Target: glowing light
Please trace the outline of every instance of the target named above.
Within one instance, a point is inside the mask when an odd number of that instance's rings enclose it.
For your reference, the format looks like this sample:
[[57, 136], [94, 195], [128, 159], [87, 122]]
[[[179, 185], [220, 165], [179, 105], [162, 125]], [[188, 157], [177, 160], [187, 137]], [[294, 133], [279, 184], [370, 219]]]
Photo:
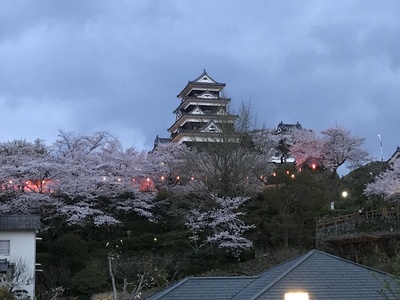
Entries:
[[120, 178], [118, 178], [117, 181], [120, 182], [123, 180]]
[[194, 180], [194, 176], [191, 176], [191, 180], [193, 181]]
[[25, 184], [28, 185], [29, 183], [29, 181], [26, 181]]
[[180, 176], [178, 176], [177, 175], [176, 180], [180, 180]]
[[275, 178], [276, 176], [276, 174], [275, 172], [272, 174]]
[[12, 180], [10, 180], [9, 183], [12, 184]]
[[288, 174], [289, 176], [290, 172], [289, 169], [288, 171], [287, 169], [286, 174]]
[[135, 182], [136, 180], [137, 179], [133, 178], [132, 181]]
[[294, 180], [295, 176], [294, 173], [293, 175], [292, 173], [291, 178], [293, 178]]
[[317, 166], [314, 162], [313, 164], [312, 162], [311, 167], [314, 171], [315, 170]]
[[343, 191], [342, 193], [342, 197], [345, 198], [348, 196], [348, 192], [347, 191]]
[[149, 181], [150, 183], [150, 178], [149, 177], [146, 179], [148, 183]]
[[308, 294], [309, 293], [299, 292], [293, 292], [289, 293], [285, 293], [285, 300], [307, 300], [309, 299]]
[[42, 180], [42, 184], [46, 183], [45, 182], [45, 180]]
[[155, 243], [157, 240], [156, 236], [154, 239]]
[[104, 182], [106, 179], [106, 177], [104, 175], [102, 179], [103, 179]]
[[163, 176], [161, 176], [161, 180], [164, 181], [165, 179], [165, 177]]

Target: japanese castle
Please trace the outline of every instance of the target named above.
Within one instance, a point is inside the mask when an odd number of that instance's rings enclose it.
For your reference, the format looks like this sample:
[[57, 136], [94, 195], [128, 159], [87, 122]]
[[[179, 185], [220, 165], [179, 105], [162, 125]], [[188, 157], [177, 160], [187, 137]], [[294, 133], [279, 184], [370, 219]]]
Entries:
[[181, 100], [179, 105], [174, 111], [176, 118], [175, 122], [168, 130], [171, 134], [170, 142], [189, 144], [193, 142], [212, 142], [220, 140], [223, 132], [232, 132], [234, 123], [238, 116], [230, 114], [227, 109], [227, 106], [232, 99], [225, 97], [223, 91], [225, 84], [216, 81], [207, 74], [205, 69], [202, 74], [193, 81], [189, 81], [181, 92], [176, 96]]

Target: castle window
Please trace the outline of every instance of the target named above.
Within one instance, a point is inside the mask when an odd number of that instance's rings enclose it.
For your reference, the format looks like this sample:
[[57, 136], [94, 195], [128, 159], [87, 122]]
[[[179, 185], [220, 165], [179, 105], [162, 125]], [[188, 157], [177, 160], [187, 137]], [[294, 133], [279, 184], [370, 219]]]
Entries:
[[4, 255], [9, 256], [10, 254], [10, 240], [0, 240], [0, 255]]

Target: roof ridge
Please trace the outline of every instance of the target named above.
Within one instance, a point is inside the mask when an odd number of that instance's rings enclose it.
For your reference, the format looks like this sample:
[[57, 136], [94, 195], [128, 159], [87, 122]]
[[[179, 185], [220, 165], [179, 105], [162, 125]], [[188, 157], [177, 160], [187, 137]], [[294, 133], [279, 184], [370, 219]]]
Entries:
[[244, 275], [237, 276], [233, 275], [229, 276], [224, 276], [220, 275], [222, 276], [191, 276], [186, 278], [189, 279], [199, 280], [204, 279], [220, 279], [218, 278], [227, 279], [231, 279], [254, 278], [259, 278], [259, 276], [255, 275], [250, 276]]
[[192, 81], [188, 81], [191, 82], [195, 82], [202, 78], [204, 76], [210, 77], [209, 78], [214, 81], [216, 81], [212, 79], [207, 73], [205, 69], [204, 68], [202, 74], [197, 77]]
[[388, 275], [396, 277], [400, 277], [389, 273], [384, 271], [373, 268], [366, 265], [361, 264], [353, 261], [336, 256], [332, 254], [315, 249], [313, 249], [313, 251], [323, 255], [328, 256], [335, 259], [361, 267], [365, 269], [367, 269], [374, 272], [380, 273], [384, 275]]
[[[255, 295], [250, 299], [257, 299], [257, 298], [270, 288], [284, 277], [290, 272], [303, 262], [318, 250], [312, 249], [314, 250], [310, 250], [309, 252], [297, 257], [298, 260], [299, 258], [299, 261], [294, 264], [294, 265], [290, 267], [280, 275], [275, 278], [272, 282], [267, 285], [262, 289]], [[295, 259], [294, 257], [291, 261]], [[284, 264], [288, 262], [283, 263]]]
[[245, 275], [237, 276], [231, 275], [233, 276], [189, 276], [179, 281], [172, 285], [167, 287], [160, 291], [155, 294], [149, 296], [144, 299], [150, 299], [155, 300], [160, 299], [180, 286], [190, 280], [205, 280], [226, 279], [256, 279], [260, 277], [258, 276], [249, 276]]
[[283, 265], [293, 261], [294, 260], [298, 259], [303, 256], [307, 254], [312, 251], [317, 251], [316, 249], [312, 249], [302, 254], [299, 254], [290, 259], [287, 260], [269, 268], [257, 274], [257, 276], [263, 277], [262, 275], [265, 273], [269, 272], [269, 271], [282, 266]]
[[237, 293], [230, 298], [233, 299], [237, 299], [235, 298], [239, 295], [245, 290], [258, 279], [261, 277], [259, 276], [248, 276], [248, 278], [254, 278], [254, 280], [250, 282], [245, 286], [247, 287], [243, 287], [241, 290], [237, 291]]
[[[187, 277], [179, 281], [174, 284], [163, 289], [162, 291], [158, 292], [155, 294], [145, 298], [151, 298], [155, 300], [160, 298], [181, 285], [190, 279], [190, 277]], [[154, 296], [155, 298], [152, 297]]]

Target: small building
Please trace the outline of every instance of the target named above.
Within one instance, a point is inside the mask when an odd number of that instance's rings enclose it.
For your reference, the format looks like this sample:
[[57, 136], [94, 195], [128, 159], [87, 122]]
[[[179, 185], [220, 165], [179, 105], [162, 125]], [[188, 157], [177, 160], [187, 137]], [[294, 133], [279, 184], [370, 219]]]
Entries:
[[400, 148], [398, 145], [396, 149], [396, 150], [393, 155], [392, 155], [388, 161], [389, 166], [390, 165], [393, 165], [395, 161], [398, 161], [396, 160], [400, 159]]
[[[400, 290], [399, 279], [388, 274], [317, 250], [312, 250], [307, 253], [269, 269], [260, 274], [253, 276], [211, 277], [192, 277], [186, 278], [171, 286], [147, 298], [149, 300], [162, 300], [183, 299], [187, 300], [214, 299], [255, 299], [274, 299], [278, 300], [291, 299], [302, 299], [306, 300], [323, 299], [329, 300], [358, 299], [362, 300], [389, 299], [396, 299], [385, 285], [387, 284], [398, 293]], [[382, 296], [382, 292], [386, 293], [387, 298]]]
[[281, 121], [278, 125], [275, 133], [278, 134], [286, 134], [291, 133], [297, 130], [301, 130], [303, 129], [299, 122], [298, 122], [295, 124], [284, 123]]
[[274, 133], [275, 136], [279, 137], [278, 145], [275, 149], [275, 154], [271, 157], [270, 162], [276, 164], [291, 163], [295, 163], [295, 159], [289, 155], [289, 149], [288, 142], [290, 143], [292, 141], [293, 137], [292, 137], [295, 132], [299, 130], [303, 130], [302, 125], [298, 122], [294, 124], [284, 123], [281, 121], [278, 125]]
[[178, 143], [205, 142], [218, 142], [221, 138], [222, 133], [232, 131], [234, 127], [234, 123], [238, 116], [229, 114], [226, 106], [230, 103], [231, 99], [224, 96], [223, 91], [225, 84], [216, 81], [209, 76], [205, 70], [202, 74], [194, 80], [189, 82], [177, 96], [181, 101], [175, 111], [176, 119], [174, 123], [168, 130], [171, 134], [171, 142]]
[[157, 135], [154, 141], [154, 145], [152, 151], [150, 152], [152, 152], [156, 149], [158, 145], [167, 144], [170, 142], [170, 138], [162, 138]]
[[20, 271], [21, 274], [14, 289], [25, 292], [31, 299], [35, 299], [35, 283], [36, 261], [36, 233], [40, 228], [40, 220], [38, 216], [28, 215], [2, 215], [0, 218], [0, 277], [3, 282], [4, 273]]

